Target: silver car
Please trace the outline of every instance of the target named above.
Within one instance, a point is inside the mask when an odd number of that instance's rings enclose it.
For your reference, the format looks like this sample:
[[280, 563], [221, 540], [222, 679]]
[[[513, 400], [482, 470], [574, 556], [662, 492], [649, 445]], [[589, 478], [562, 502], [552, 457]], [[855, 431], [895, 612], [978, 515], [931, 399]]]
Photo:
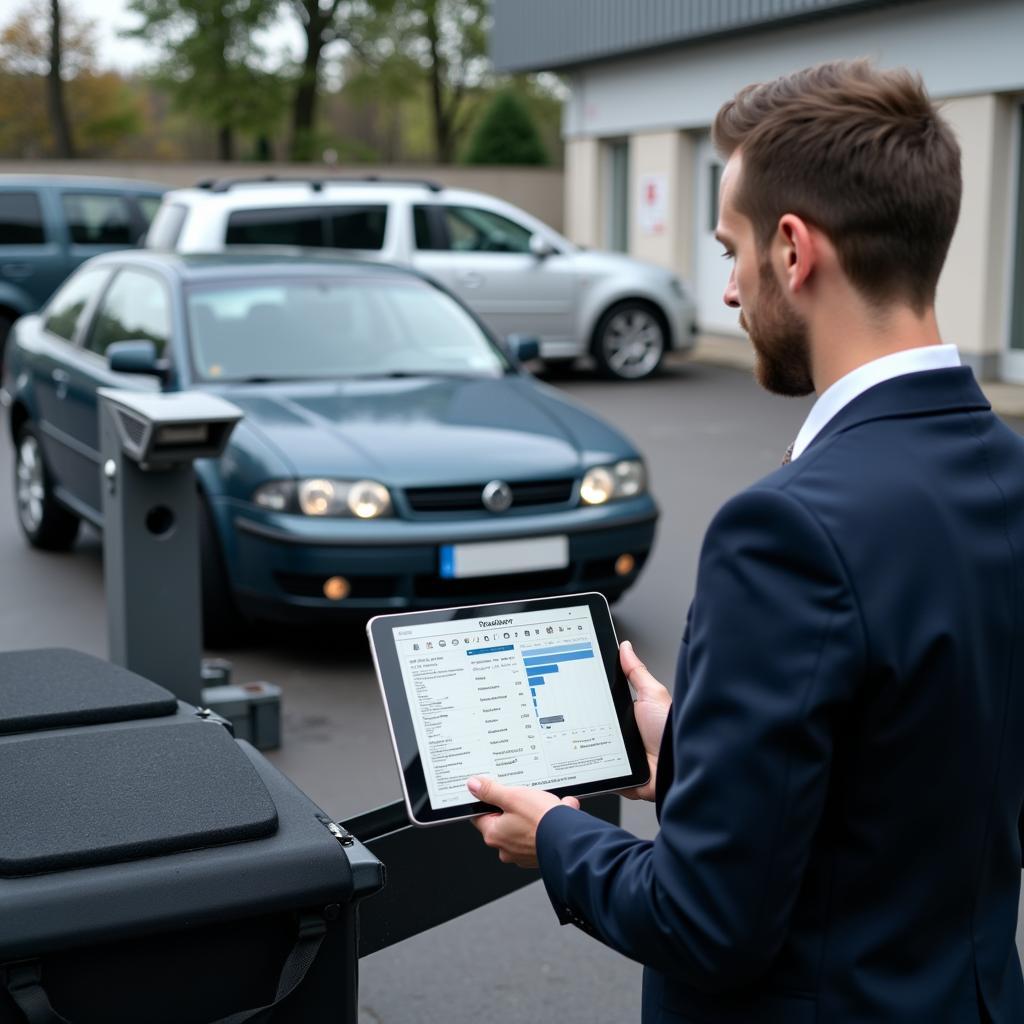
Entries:
[[361, 179], [238, 180], [216, 181], [167, 193], [147, 236], [147, 247], [188, 253], [215, 252], [238, 245], [329, 247], [363, 258], [409, 265], [433, 277], [465, 301], [499, 337], [527, 335], [538, 339], [543, 360], [564, 363], [591, 354], [603, 374], [622, 379], [641, 379], [656, 371], [666, 351], [691, 349], [695, 339], [695, 303], [684, 283], [670, 271], [620, 254], [583, 250], [525, 211], [491, 196], [467, 190], [447, 189], [428, 181]]

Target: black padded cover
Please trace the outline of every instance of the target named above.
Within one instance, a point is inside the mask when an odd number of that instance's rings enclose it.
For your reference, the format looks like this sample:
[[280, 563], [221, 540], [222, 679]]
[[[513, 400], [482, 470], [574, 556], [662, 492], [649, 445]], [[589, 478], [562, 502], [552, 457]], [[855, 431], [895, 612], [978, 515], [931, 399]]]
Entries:
[[69, 649], [54, 648], [0, 653], [0, 735], [73, 726], [133, 720], [175, 714], [178, 706], [174, 695], [162, 687], [130, 671], [89, 655]]
[[264, 784], [241, 748], [220, 724], [180, 717], [157, 721], [120, 724], [41, 735], [11, 736], [0, 739], [0, 799], [5, 827], [0, 830], [0, 876], [8, 877], [133, 860], [269, 836], [277, 830], [277, 812]]

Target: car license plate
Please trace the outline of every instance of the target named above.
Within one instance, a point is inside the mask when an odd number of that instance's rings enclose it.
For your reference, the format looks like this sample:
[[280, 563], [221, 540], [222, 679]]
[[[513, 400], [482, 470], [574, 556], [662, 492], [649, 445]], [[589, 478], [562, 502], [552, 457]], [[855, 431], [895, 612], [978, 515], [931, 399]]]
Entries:
[[440, 548], [440, 576], [447, 579], [498, 575], [564, 568], [569, 565], [569, 544], [567, 535], [558, 535], [497, 542], [445, 545]]

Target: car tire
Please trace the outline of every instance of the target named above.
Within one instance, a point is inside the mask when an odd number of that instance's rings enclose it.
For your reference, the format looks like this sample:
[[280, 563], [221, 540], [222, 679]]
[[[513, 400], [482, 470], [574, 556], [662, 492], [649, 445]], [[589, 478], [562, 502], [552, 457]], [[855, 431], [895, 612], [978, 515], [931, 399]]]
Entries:
[[15, 317], [5, 310], [0, 310], [0, 371], [2, 371], [4, 362], [4, 355], [7, 339], [14, 322]]
[[213, 521], [212, 513], [204, 496], [199, 495], [199, 536], [203, 643], [205, 647], [221, 649], [237, 646], [244, 638], [246, 623], [236, 607], [229, 583], [223, 556]]
[[543, 361], [544, 372], [556, 376], [570, 375], [575, 366], [577, 361], [576, 357], [559, 357], [557, 358], [545, 358]]
[[61, 505], [54, 496], [51, 475], [46, 464], [38, 434], [34, 427], [26, 423], [16, 432], [14, 474], [14, 491], [19, 524], [26, 538], [33, 547], [49, 551], [67, 551], [73, 546], [80, 527], [80, 518]]
[[626, 300], [610, 307], [600, 318], [594, 332], [592, 351], [599, 371], [603, 376], [620, 380], [639, 380], [652, 376], [660, 365], [668, 345], [668, 329], [663, 317], [654, 306], [641, 300]]

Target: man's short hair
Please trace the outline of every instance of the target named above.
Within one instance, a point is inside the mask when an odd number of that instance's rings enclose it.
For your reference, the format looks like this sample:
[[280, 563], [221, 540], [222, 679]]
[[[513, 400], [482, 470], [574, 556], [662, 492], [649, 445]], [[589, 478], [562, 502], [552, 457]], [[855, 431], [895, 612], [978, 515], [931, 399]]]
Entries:
[[739, 149], [744, 164], [736, 200], [737, 210], [752, 220], [759, 246], [766, 247], [784, 213], [796, 214], [824, 232], [835, 246], [843, 271], [869, 302], [880, 307], [903, 300], [920, 313], [930, 306], [958, 216], [961, 192], [960, 149], [950, 126], [938, 113], [918, 76], [906, 70], [880, 70], [863, 60], [827, 63], [743, 89], [719, 110], [712, 129], [715, 145], [726, 159]]

